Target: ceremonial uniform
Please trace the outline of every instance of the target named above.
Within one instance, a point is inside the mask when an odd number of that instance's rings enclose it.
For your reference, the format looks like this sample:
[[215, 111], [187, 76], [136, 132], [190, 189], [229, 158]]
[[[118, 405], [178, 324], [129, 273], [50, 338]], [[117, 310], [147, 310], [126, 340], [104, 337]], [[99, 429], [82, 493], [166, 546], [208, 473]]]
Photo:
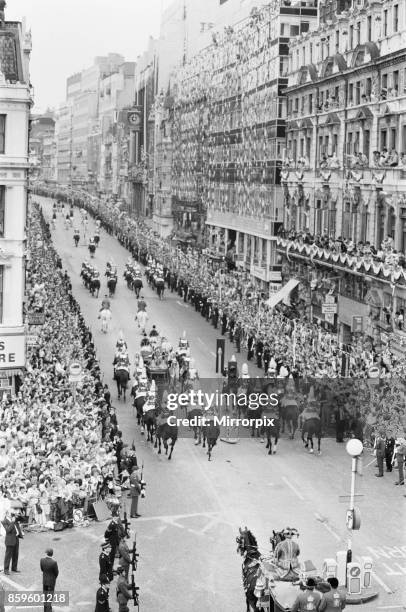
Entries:
[[383, 471], [385, 452], [385, 444], [386, 444], [384, 436], [380, 433], [375, 440], [375, 446], [376, 456], [378, 467], [378, 474], [375, 476], [383, 477]]
[[130, 514], [132, 518], [138, 517], [138, 504], [139, 496], [141, 492], [141, 484], [140, 479], [138, 475], [138, 471], [134, 470], [130, 477], [130, 487], [131, 507]]
[[125, 539], [122, 539], [119, 545], [119, 552], [120, 556], [119, 561], [119, 565], [123, 568], [125, 577], [128, 582], [129, 569], [131, 562], [131, 557], [129, 549]]
[[116, 520], [114, 518], [109, 524], [106, 530], [104, 535], [105, 539], [110, 543], [111, 549], [109, 556], [112, 566], [114, 565], [114, 561], [115, 557], [119, 544], [120, 540], [119, 527]]
[[263, 340], [258, 340], [256, 345], [256, 349], [257, 367], [260, 369], [262, 369], [262, 363], [263, 349], [264, 345], [262, 341]]
[[119, 576], [117, 582], [116, 591], [117, 599], [119, 606], [118, 612], [129, 612], [129, 609], [127, 603], [132, 597], [131, 593], [129, 590], [129, 586], [126, 579], [122, 576]]
[[254, 355], [254, 350], [255, 338], [251, 333], [250, 336], [248, 338], [248, 347], [247, 360], [250, 361]]
[[113, 579], [113, 565], [110, 558], [109, 554], [104, 551], [102, 551], [99, 556], [99, 581], [102, 575], [106, 575], [110, 583]]
[[96, 596], [96, 603], [95, 612], [110, 612], [109, 601], [109, 590], [107, 586], [101, 585], [97, 591]]

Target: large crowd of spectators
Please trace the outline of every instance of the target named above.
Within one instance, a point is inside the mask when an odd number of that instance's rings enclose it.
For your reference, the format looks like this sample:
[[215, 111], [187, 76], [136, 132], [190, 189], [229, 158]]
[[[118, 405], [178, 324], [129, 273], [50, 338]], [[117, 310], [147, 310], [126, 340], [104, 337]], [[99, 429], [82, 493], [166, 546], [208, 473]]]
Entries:
[[[0, 405], [0, 506], [3, 510], [10, 506], [18, 511], [22, 521], [52, 529], [55, 523], [72, 524], [73, 510], [78, 507], [86, 517], [91, 502], [100, 496], [115, 502], [120, 493], [114, 479], [115, 468], [123, 459], [123, 445], [114, 409], [111, 405], [108, 387], [103, 384], [91, 333], [86, 325], [78, 304], [72, 294], [68, 274], [62, 271], [62, 263], [51, 243], [50, 232], [39, 208], [35, 207], [31, 212], [30, 227], [30, 260], [28, 272], [31, 289], [26, 307], [27, 315], [33, 312], [44, 317], [44, 324], [29, 330], [37, 336], [36, 346], [29, 348], [26, 371], [15, 397], [4, 395]], [[78, 361], [83, 365], [83, 376], [75, 391], [69, 381], [69, 364]]]
[[317, 235], [313, 235], [307, 230], [298, 231], [281, 228], [278, 234], [280, 237], [295, 242], [299, 245], [315, 246], [328, 251], [332, 254], [346, 254], [368, 263], [375, 262], [406, 268], [406, 260], [404, 254], [395, 250], [393, 246], [393, 240], [389, 235], [381, 244], [381, 248], [377, 249], [368, 241], [364, 242], [359, 240], [358, 244], [351, 239], [338, 236], [337, 238], [326, 233]]
[[[227, 334], [236, 347], [236, 352], [247, 349], [247, 360], [255, 362], [267, 375], [272, 374], [285, 379], [292, 377], [296, 380], [311, 378], [324, 382], [347, 379], [352, 387], [346, 391], [346, 403], [354, 418], [356, 409], [370, 417], [369, 427], [374, 429], [377, 423], [387, 419], [387, 410], [380, 410], [384, 403], [380, 401], [375, 414], [371, 416], [369, 409], [369, 400], [357, 402], [358, 387], [361, 383], [367, 395], [372, 387], [367, 383], [372, 371], [379, 371], [380, 381], [379, 389], [395, 385], [406, 373], [406, 360], [395, 357], [388, 349], [379, 353], [369, 339], [361, 337], [349, 346], [341, 344], [335, 335], [309, 320], [301, 304], [293, 299], [290, 306], [280, 304], [271, 310], [266, 304], [268, 296], [260, 292], [245, 274], [234, 270], [222, 273], [208, 262], [204, 255], [190, 248], [185, 250], [175, 249], [170, 242], [157, 236], [142, 220], [135, 220], [112, 206], [100, 206], [90, 199], [79, 203], [101, 219], [104, 228], [109, 232], [114, 233], [122, 244], [140, 261], [145, 264], [150, 259], [162, 263], [168, 287], [194, 306], [196, 310], [223, 334]], [[396, 435], [403, 434], [403, 407], [396, 404], [394, 427]], [[307, 233], [298, 237], [308, 244], [316, 244], [324, 247], [331, 239], [327, 237], [314, 237]], [[333, 242], [337, 252], [353, 252], [354, 248], [350, 241], [339, 239]], [[376, 253], [381, 257], [393, 251], [390, 238], [382, 246], [382, 253]], [[382, 397], [393, 397], [385, 391]], [[298, 235], [286, 234], [297, 239]]]

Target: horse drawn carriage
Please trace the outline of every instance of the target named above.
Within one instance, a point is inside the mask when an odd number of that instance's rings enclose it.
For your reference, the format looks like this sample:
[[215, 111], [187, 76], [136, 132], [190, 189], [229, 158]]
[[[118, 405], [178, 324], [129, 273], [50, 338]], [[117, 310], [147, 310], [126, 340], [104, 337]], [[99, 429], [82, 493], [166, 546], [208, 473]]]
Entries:
[[240, 529], [236, 541], [238, 546], [237, 551], [244, 559], [242, 568], [243, 584], [246, 598], [247, 610], [260, 610], [264, 612], [288, 612], [293, 609], [295, 603], [300, 593], [304, 591], [307, 585], [319, 593], [314, 600], [315, 607], [305, 608], [313, 611], [317, 609], [316, 603], [320, 599], [320, 595], [330, 590], [330, 585], [323, 576], [318, 575], [318, 572], [312, 561], [299, 562], [300, 549], [296, 540], [299, 536], [297, 530], [289, 527], [279, 532], [274, 531], [270, 539], [272, 550], [264, 556], [260, 553], [256, 538], [246, 526], [244, 530]]

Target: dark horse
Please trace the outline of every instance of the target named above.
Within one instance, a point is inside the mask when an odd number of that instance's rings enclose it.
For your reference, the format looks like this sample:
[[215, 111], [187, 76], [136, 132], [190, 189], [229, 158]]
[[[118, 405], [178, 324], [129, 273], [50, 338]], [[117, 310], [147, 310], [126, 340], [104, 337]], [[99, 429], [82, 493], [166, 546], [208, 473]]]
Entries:
[[129, 379], [129, 374], [127, 370], [123, 368], [117, 368], [115, 373], [115, 377], [117, 385], [118, 395], [118, 399], [122, 398], [121, 397], [121, 393], [123, 393], [124, 402], [126, 399], [126, 392]]
[[107, 282], [107, 286], [109, 290], [109, 296], [110, 298], [114, 296], [116, 288], [117, 282], [117, 277], [113, 276], [112, 276], [108, 278]]
[[257, 606], [258, 598], [255, 594], [255, 590], [257, 581], [257, 576], [261, 561], [260, 560], [261, 556], [258, 550], [257, 540], [248, 528], [246, 526], [244, 530], [239, 529], [239, 535], [236, 539], [237, 545], [237, 553], [244, 557], [242, 568], [243, 585], [246, 598], [246, 612], [254, 611], [255, 612], [259, 612], [259, 608]]
[[[268, 420], [273, 420], [273, 425], [263, 425], [263, 434], [267, 440], [266, 449], [269, 449], [268, 452], [269, 455], [276, 453], [276, 450], [280, 433], [280, 424], [279, 419], [274, 417], [272, 412], [268, 416], [265, 411], [262, 416], [270, 419]], [[272, 446], [272, 438], [274, 438], [274, 449]]]
[[165, 288], [164, 280], [163, 278], [155, 281], [155, 285], [159, 299], [162, 300], [164, 296], [164, 292]]
[[[133, 404], [136, 410], [137, 417], [137, 421], [138, 425], [141, 425], [143, 417], [143, 407], [146, 401], [146, 397], [145, 396], [135, 397]], [[141, 430], [141, 433], [144, 434], [144, 430]]]
[[142, 279], [139, 277], [135, 277], [132, 283], [135, 293], [136, 297], [139, 298], [140, 294], [140, 292], [143, 287]]
[[[318, 453], [321, 454], [320, 445], [321, 447], [322, 430], [321, 419], [314, 417], [305, 420], [303, 425], [302, 432], [302, 439], [305, 445], [306, 450], [310, 445], [309, 453], [314, 453], [313, 439], [313, 435], [317, 435], [318, 445]], [[305, 435], [308, 437], [305, 440]]]
[[90, 281], [90, 285], [89, 287], [91, 295], [97, 298], [98, 298], [100, 287], [100, 279], [96, 278], [95, 278]]
[[[189, 421], [189, 423], [191, 419], [197, 418], [199, 421], [203, 415], [203, 409], [196, 407], [191, 410], [187, 411], [187, 415], [186, 417]], [[195, 445], [201, 444], [202, 438], [202, 427], [198, 425], [189, 426], [189, 429], [192, 428], [194, 432], [194, 439], [196, 440]]]
[[289, 434], [290, 439], [294, 439], [294, 435], [296, 430], [298, 426], [298, 422], [299, 408], [297, 402], [292, 398], [284, 398], [284, 403], [280, 407], [280, 412], [282, 424], [281, 431], [283, 434], [285, 430], [285, 426], [287, 426], [289, 430]]
[[143, 413], [142, 419], [142, 423], [143, 427], [147, 429], [147, 441], [153, 442], [153, 436], [155, 432], [156, 426], [156, 415], [155, 404], [150, 409]]
[[178, 434], [178, 429], [177, 425], [170, 425], [167, 421], [167, 417], [161, 417], [160, 422], [157, 426], [156, 431], [156, 436], [155, 441], [154, 448], [158, 448], [158, 454], [161, 454], [161, 443], [162, 441], [165, 449], [165, 454], [168, 455], [168, 440], [171, 439], [171, 448], [168, 456], [168, 460], [170, 460], [172, 455], [173, 450], [177, 440]]
[[211, 419], [210, 418], [209, 422], [202, 427], [203, 439], [203, 448], [205, 448], [205, 443], [207, 439], [207, 449], [208, 460], [211, 461], [211, 455], [213, 448], [216, 444], [220, 434], [220, 426]]

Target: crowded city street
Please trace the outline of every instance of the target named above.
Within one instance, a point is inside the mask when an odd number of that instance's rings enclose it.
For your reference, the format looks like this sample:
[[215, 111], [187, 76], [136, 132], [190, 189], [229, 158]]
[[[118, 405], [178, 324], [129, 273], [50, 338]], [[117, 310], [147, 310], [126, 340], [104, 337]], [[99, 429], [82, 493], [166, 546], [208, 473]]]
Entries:
[[132, 612], [331, 612], [353, 609], [369, 612], [406, 610], [406, 4], [397, 0], [135, 0], [56, 2], [52, 0], [0, 0], [0, 612]]
[[[187, 610], [198, 601], [197, 609], [240, 609], [243, 604], [243, 592], [241, 588], [241, 562], [236, 553], [235, 539], [239, 528], [247, 526], [256, 537], [261, 551], [269, 551], [272, 530], [279, 531], [289, 526], [298, 530], [301, 560], [311, 559], [317, 567], [347, 546], [346, 505], [339, 498], [349, 494], [351, 461], [344, 447], [330, 438], [323, 441], [323, 453], [319, 456], [306, 452], [301, 441], [282, 436], [275, 455], [269, 456], [258, 439], [241, 437], [236, 445], [218, 441], [210, 464], [204, 451], [190, 438], [178, 439], [171, 462], [156, 452], [140, 433], [130, 398], [118, 400], [112, 376], [112, 363], [116, 344], [121, 332], [128, 346], [130, 361], [139, 349], [140, 333], [134, 320], [138, 302], [121, 277], [129, 254], [115, 238], [102, 231], [93, 262], [103, 274], [107, 261], [114, 260], [119, 272], [116, 294], [111, 300], [112, 321], [107, 335], [101, 332], [98, 314], [107, 289], [104, 278], [98, 299], [89, 295], [80, 278], [81, 263], [88, 258], [87, 242], [83, 241], [75, 248], [72, 226], [66, 229], [62, 215], [58, 216], [51, 236], [72, 283], [72, 289], [92, 334], [105, 383], [109, 385], [119, 424], [125, 442], [131, 445], [134, 439], [138, 463], [143, 464], [147, 495], [139, 504], [140, 518], [131, 520], [131, 529], [136, 531], [140, 557], [137, 575], [142, 610]], [[371, 452], [366, 452], [363, 459], [364, 467], [357, 491], [362, 517], [362, 526], [353, 539], [354, 557], [371, 556], [374, 566], [374, 582], [379, 592], [379, 603], [364, 604], [364, 610], [393, 609], [403, 605], [406, 549], [401, 527], [403, 497], [394, 485], [395, 477], [389, 473], [381, 481], [374, 478], [374, 458]], [[185, 330], [192, 354], [201, 377], [215, 377], [215, 340], [219, 334], [193, 310], [168, 291], [161, 302], [149, 287], [142, 289], [149, 316], [147, 332], [154, 326], [175, 346]], [[70, 579], [65, 569], [63, 583], [71, 592], [72, 609], [87, 611], [97, 584], [97, 562], [99, 543], [104, 527], [96, 523], [87, 528], [78, 528], [63, 534], [64, 556], [59, 558], [59, 568], [74, 568]], [[30, 584], [30, 557], [47, 535], [27, 536], [22, 553], [24, 584]], [[52, 218], [52, 201], [44, 198], [34, 197], [42, 206], [48, 223]], [[90, 218], [88, 233], [96, 232], [95, 222]], [[79, 213], [75, 210], [74, 228], [81, 223]], [[231, 344], [227, 343], [227, 358], [236, 350]], [[258, 372], [250, 366], [250, 375], [255, 376]], [[86, 567], [78, 567], [80, 558]], [[241, 368], [243, 356], [238, 355]]]

